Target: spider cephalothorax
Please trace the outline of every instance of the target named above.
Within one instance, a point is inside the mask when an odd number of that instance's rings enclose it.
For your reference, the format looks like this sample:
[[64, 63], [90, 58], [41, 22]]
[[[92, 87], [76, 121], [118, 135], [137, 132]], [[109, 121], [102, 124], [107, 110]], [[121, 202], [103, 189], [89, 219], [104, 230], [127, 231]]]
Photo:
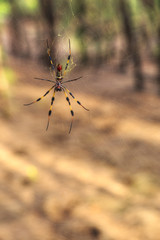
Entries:
[[[65, 70], [63, 72], [62, 70], [62, 66], [59, 62], [56, 67], [56, 73], [55, 80], [46, 79], [42, 78], [36, 78], [34, 79], [42, 80], [54, 83], [54, 84], [43, 96], [32, 102], [28, 104], [24, 104], [25, 106], [30, 105], [39, 101], [43, 98], [53, 89], [54, 89], [53, 95], [51, 99], [51, 105], [48, 114], [48, 121], [46, 129], [47, 130], [49, 126], [50, 117], [52, 113], [53, 101], [54, 103], [55, 97], [55, 92], [59, 91], [63, 91], [70, 108], [70, 112], [72, 117], [71, 125], [70, 126], [69, 133], [71, 132], [74, 113], [71, 106], [70, 100], [67, 94], [67, 91], [73, 99], [82, 107], [86, 110], [89, 111], [89, 110], [82, 105], [74, 96], [63, 84], [69, 82], [75, 81], [83, 77], [79, 77], [74, 79], [68, 80], [62, 83], [63, 78], [66, 74], [69, 63], [70, 62], [71, 54], [70, 39], [69, 41], [69, 53], [67, 61], [65, 66]], [[53, 63], [51, 56], [51, 52], [47, 40], [47, 51], [52, 69], [55, 73], [55, 66]]]
[[55, 91], [62, 91], [63, 89], [63, 87], [60, 81], [58, 81], [60, 80], [56, 81], [55, 87]]

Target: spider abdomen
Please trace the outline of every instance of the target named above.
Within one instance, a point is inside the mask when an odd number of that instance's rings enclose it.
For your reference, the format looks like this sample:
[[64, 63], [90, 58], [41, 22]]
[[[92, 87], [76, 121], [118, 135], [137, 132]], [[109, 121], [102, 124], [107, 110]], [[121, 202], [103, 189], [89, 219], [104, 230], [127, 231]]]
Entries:
[[62, 88], [61, 87], [57, 87], [56, 86], [55, 91], [62, 91]]

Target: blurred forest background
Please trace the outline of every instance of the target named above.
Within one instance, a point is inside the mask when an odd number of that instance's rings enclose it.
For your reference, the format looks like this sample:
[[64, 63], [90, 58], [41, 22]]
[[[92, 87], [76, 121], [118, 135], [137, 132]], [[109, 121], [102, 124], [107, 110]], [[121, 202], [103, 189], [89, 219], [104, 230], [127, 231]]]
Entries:
[[[160, 0], [21, 0], [0, 0], [0, 155], [0, 240], [42, 240], [129, 240], [160, 240], [160, 231], [159, 225], [160, 213], [160, 62]], [[83, 76], [79, 81], [66, 85], [76, 97], [86, 107], [90, 109], [89, 113], [71, 100], [75, 115], [72, 132], [68, 134], [70, 119], [69, 107], [62, 93], [57, 92], [49, 129], [45, 131], [51, 96], [47, 96], [42, 101], [28, 107], [23, 105], [39, 98], [51, 87], [49, 82], [35, 80], [34, 77], [53, 79], [50, 70], [46, 42], [47, 38], [51, 48], [52, 58], [65, 64], [68, 56], [68, 39], [71, 39], [72, 60], [65, 80]]]

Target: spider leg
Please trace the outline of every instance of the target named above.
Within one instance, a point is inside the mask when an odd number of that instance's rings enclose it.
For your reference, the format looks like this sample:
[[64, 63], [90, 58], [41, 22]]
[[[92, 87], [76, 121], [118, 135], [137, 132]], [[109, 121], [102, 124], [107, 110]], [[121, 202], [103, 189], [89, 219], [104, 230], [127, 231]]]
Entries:
[[71, 49], [70, 38], [69, 40], [69, 53], [67, 61], [65, 68], [65, 70], [63, 74], [63, 76], [65, 76], [68, 66], [71, 56]]
[[24, 104], [24, 106], [26, 106], [30, 105], [39, 101], [47, 95], [55, 86], [55, 85], [51, 87], [43, 96], [32, 102], [27, 104]]
[[63, 86], [72, 97], [76, 102], [86, 110], [89, 111], [89, 109], [85, 108], [74, 96], [67, 88]]
[[51, 66], [53, 71], [55, 70], [55, 67], [52, 60], [51, 55], [51, 51], [49, 47], [48, 40], [46, 41], [47, 43], [47, 51], [49, 58]]
[[33, 78], [37, 80], [42, 80], [50, 82], [57, 83], [55, 81], [47, 79], [39, 78]]
[[81, 76], [79, 77], [78, 77], [74, 79], [68, 80], [62, 83], [73, 82], [71, 81], [76, 81], [82, 78], [82, 76]]
[[69, 133], [70, 134], [72, 127], [73, 121], [74, 113], [72, 109], [70, 101], [65, 90], [63, 88], [65, 96], [70, 108], [70, 111], [72, 118], [70, 126]]
[[52, 112], [53, 103], [55, 99], [55, 89], [51, 100], [51, 104], [48, 114], [48, 121], [46, 129], [46, 132], [48, 130], [50, 119]]

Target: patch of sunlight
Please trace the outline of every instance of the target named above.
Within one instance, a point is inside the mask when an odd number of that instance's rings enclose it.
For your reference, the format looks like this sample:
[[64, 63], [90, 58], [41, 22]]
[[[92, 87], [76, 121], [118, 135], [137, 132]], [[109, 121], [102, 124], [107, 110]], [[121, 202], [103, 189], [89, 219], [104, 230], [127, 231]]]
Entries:
[[154, 144], [158, 144], [159, 146], [160, 140], [160, 126], [156, 125], [155, 125], [152, 123], [146, 123], [145, 121], [134, 119], [125, 119], [119, 123], [119, 125], [118, 130], [120, 134], [124, 134], [127, 137], [135, 139], [135, 138], [141, 140]]
[[[54, 170], [55, 168], [57, 172], [59, 172], [74, 176], [77, 179], [87, 184], [89, 184], [93, 185], [97, 187], [103, 188], [118, 196], [123, 196], [127, 194], [128, 194], [128, 188], [124, 185], [116, 181], [114, 177], [114, 173], [115, 172], [110, 169], [109, 168], [107, 172], [106, 169], [98, 169], [97, 165], [94, 169], [94, 167], [90, 168], [87, 163], [85, 164], [84, 162], [78, 161], [78, 158], [76, 161], [69, 159], [65, 158], [67, 159], [61, 159], [61, 161], [54, 162]], [[97, 174], [98, 171], [100, 177], [95, 177]]]
[[35, 182], [38, 178], [38, 170], [37, 169], [34, 165], [30, 165], [26, 167], [26, 176], [28, 179], [29, 180], [32, 182]]
[[35, 182], [38, 178], [38, 170], [35, 166], [30, 164], [25, 161], [25, 157], [23, 158], [23, 162], [21, 157], [16, 156], [5, 147], [6, 146], [0, 145], [0, 154], [1, 158], [0, 159], [0, 163], [5, 166], [5, 168], [11, 171], [17, 173], [15, 174], [19, 174], [25, 178], [23, 179], [25, 179], [30, 182]]
[[12, 84], [16, 82], [16, 76], [14, 72], [11, 68], [7, 67], [4, 67], [4, 71], [7, 79], [10, 84]]
[[158, 194], [158, 188], [159, 188], [157, 184], [155, 179], [150, 175], [146, 173], [139, 173], [141, 174], [136, 174], [134, 177], [132, 187], [134, 191], [147, 196], [151, 196], [150, 197], [156, 194], [157, 192]]

